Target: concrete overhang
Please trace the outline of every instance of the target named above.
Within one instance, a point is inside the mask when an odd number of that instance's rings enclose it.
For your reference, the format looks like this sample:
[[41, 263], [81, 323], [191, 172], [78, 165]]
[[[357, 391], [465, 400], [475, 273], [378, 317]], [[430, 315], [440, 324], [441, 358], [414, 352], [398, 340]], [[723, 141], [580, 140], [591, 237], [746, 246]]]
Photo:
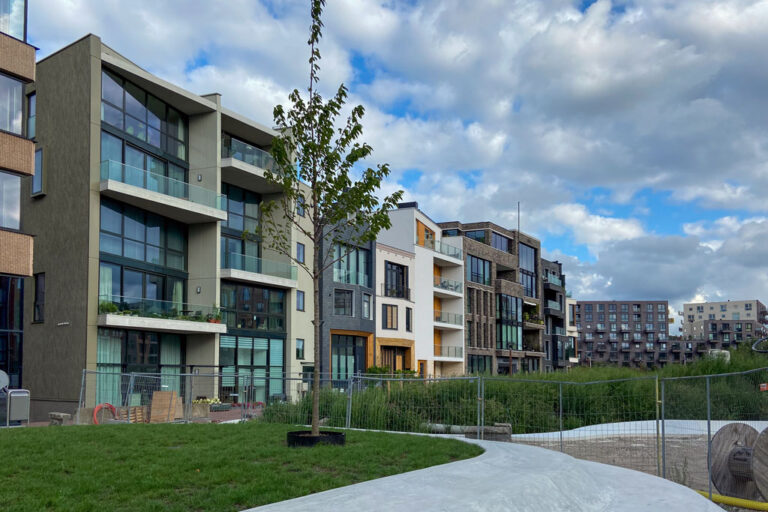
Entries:
[[442, 322], [434, 321], [434, 328], [440, 330], [444, 330], [455, 331], [463, 329], [463, 325], [459, 325]]
[[273, 138], [279, 136], [278, 132], [273, 129], [259, 123], [226, 108], [221, 108], [221, 130], [247, 143], [263, 147], [271, 145]]
[[433, 251], [434, 263], [439, 266], [443, 267], [448, 266], [463, 266], [463, 260], [442, 253], [438, 251]]
[[226, 334], [227, 328], [225, 324], [193, 321], [143, 317], [125, 315], [105, 314], [98, 316], [97, 323], [99, 327], [121, 328], [137, 330], [167, 332], [186, 334]]
[[221, 269], [219, 278], [223, 279], [249, 283], [276, 287], [290, 289], [298, 288], [298, 284], [297, 280], [290, 279], [263, 274], [234, 269]]
[[451, 299], [462, 298], [463, 296], [462, 292], [457, 292], [449, 290], [435, 286], [433, 290], [434, 296], [444, 299]]
[[227, 220], [227, 211], [199, 204], [188, 200], [175, 197], [113, 180], [102, 180], [99, 187], [102, 195], [109, 197], [165, 217], [173, 219], [186, 224], [196, 224], [210, 222]]
[[247, 163], [234, 158], [221, 158], [221, 165], [222, 181], [235, 184], [242, 188], [258, 193], [267, 194], [273, 194], [278, 193], [282, 190], [278, 185], [270, 184], [264, 176], [264, 169]]

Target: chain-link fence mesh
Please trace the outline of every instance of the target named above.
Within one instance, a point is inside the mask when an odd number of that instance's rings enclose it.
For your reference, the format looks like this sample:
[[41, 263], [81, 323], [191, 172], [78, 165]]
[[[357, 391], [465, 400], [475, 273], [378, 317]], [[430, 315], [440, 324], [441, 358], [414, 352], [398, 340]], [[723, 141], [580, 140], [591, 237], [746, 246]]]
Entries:
[[[720, 489], [712, 483], [712, 466], [721, 467], [729, 452], [712, 453], [713, 436], [733, 423], [749, 424], [755, 431], [753, 438], [764, 431], [768, 443], [768, 368], [739, 373], [661, 379], [655, 376], [591, 382], [576, 382], [480, 376], [424, 379], [402, 375], [357, 375], [345, 380], [333, 380], [330, 375], [320, 375], [320, 426], [405, 432], [461, 434], [471, 437], [532, 445], [563, 452], [578, 458], [616, 465], [664, 477], [695, 489], [743, 497], [740, 490]], [[84, 371], [77, 423], [94, 423], [94, 407], [105, 402], [116, 407], [115, 418], [108, 409], [95, 414], [96, 422], [213, 422], [248, 420], [301, 425], [311, 424], [312, 402], [312, 374], [284, 374], [281, 378], [254, 370], [236, 373], [133, 374]], [[750, 498], [764, 500], [760, 492]]]

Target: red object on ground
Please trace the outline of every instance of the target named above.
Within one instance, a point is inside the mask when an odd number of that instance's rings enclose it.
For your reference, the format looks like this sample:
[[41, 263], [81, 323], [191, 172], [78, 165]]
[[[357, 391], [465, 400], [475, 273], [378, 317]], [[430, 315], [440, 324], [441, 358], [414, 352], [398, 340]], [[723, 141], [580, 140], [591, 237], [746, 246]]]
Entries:
[[760, 391], [768, 391], [768, 383], [761, 383], [760, 386]]
[[114, 418], [117, 418], [116, 408], [112, 405], [108, 403], [103, 403], [98, 405], [94, 408], [93, 417], [93, 423], [96, 425], [100, 424], [97, 418], [98, 412], [105, 408], [109, 408], [112, 413]]

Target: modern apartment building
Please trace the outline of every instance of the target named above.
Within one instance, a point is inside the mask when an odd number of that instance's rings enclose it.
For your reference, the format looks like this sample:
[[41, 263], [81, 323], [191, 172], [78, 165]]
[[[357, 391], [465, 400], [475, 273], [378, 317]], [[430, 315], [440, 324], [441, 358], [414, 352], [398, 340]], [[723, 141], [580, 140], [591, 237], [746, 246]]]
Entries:
[[726, 349], [750, 340], [754, 340], [766, 336], [768, 320], [768, 312], [765, 305], [758, 300], [740, 300], [732, 301], [697, 303], [684, 303], [682, 330], [682, 341], [687, 344], [694, 343], [696, 354], [701, 353], [709, 349]]
[[[35, 233], [21, 214], [22, 184], [30, 180], [33, 189], [39, 186], [39, 175], [34, 170], [41, 165], [40, 154], [35, 152], [35, 112], [36, 98], [30, 84], [35, 80], [35, 48], [27, 43], [27, 0], [7, 0], [0, 2], [0, 369], [10, 376], [10, 387], [17, 388], [27, 385], [23, 370], [24, 338], [24, 318], [23, 304], [25, 291], [24, 278], [33, 275], [33, 239], [30, 233]], [[32, 295], [26, 285], [26, 295]], [[37, 276], [36, 283], [45, 276]]]
[[551, 370], [565, 368], [573, 365], [571, 359], [575, 357], [574, 344], [574, 339], [568, 337], [566, 330], [566, 287], [565, 276], [562, 271], [562, 263], [555, 261], [550, 261], [542, 258], [542, 287], [543, 291], [542, 302], [545, 329], [544, 333], [545, 361], [545, 370]]
[[[150, 74], [101, 42], [100, 38], [90, 34], [37, 63], [36, 100], [39, 104], [36, 127], [37, 147], [43, 162], [37, 188], [25, 187], [22, 211], [30, 231], [38, 235], [35, 271], [39, 287], [24, 297], [26, 387], [33, 391], [33, 419], [53, 410], [71, 412], [79, 399], [83, 368], [102, 372], [98, 379], [87, 380], [86, 403], [121, 402], [121, 381], [108, 376], [125, 372], [164, 373], [163, 388], [194, 398], [217, 396], [230, 401], [264, 401], [290, 393], [282, 375], [315, 363], [309, 357], [296, 358], [297, 340], [312, 339], [313, 296], [311, 279], [256, 236], [261, 202], [279, 197], [279, 191], [264, 180], [264, 170], [273, 164], [268, 149], [276, 132], [221, 106], [220, 94], [196, 95]], [[182, 372], [250, 374], [253, 383], [225, 377], [191, 389], [174, 375]], [[312, 261], [313, 249], [296, 228], [287, 226], [293, 257]]]
[[466, 265], [465, 294], [466, 314], [466, 364], [468, 373], [506, 374], [521, 371], [539, 371], [543, 369], [545, 357], [543, 341], [545, 326], [542, 304], [542, 264], [540, 256], [540, 241], [517, 231], [509, 230], [490, 222], [468, 223], [453, 221], [439, 223], [444, 241], [462, 240]]
[[[416, 257], [415, 253], [391, 247], [381, 243], [376, 243], [376, 302], [379, 313], [376, 324], [376, 345], [374, 358], [377, 366], [389, 368], [390, 372], [405, 370], [419, 371], [424, 375], [424, 368], [419, 368], [416, 357], [415, 306], [411, 283], [420, 284], [415, 279]], [[435, 293], [440, 293], [442, 288], [437, 287], [437, 280], [442, 278], [435, 277]], [[450, 285], [446, 278], [445, 285]], [[428, 325], [430, 319], [426, 318], [426, 322]]]
[[[368, 368], [375, 365], [374, 354], [375, 312], [374, 303], [374, 273], [376, 262], [375, 245], [372, 241], [361, 246], [350, 243], [339, 243], [332, 245], [328, 240], [322, 247], [323, 254], [338, 261], [325, 270], [321, 278], [320, 309], [323, 320], [320, 339], [320, 370], [324, 377], [330, 375], [335, 385], [343, 387], [351, 375], [362, 373]], [[305, 356], [311, 353], [313, 347], [309, 346]], [[308, 365], [304, 369], [308, 371], [314, 368]]]
[[574, 310], [574, 320], [579, 333], [580, 363], [589, 365], [597, 363], [619, 364], [623, 366], [645, 367], [662, 366], [672, 359], [668, 334], [668, 301], [630, 301], [577, 301]]
[[565, 319], [566, 335], [568, 339], [569, 347], [572, 347], [573, 353], [571, 362], [577, 365], [579, 358], [579, 350], [578, 343], [579, 335], [577, 327], [576, 329], [575, 316], [575, 309], [578, 301], [566, 294], [566, 314]]
[[[408, 315], [409, 302], [413, 302], [412, 311], [414, 349], [415, 369], [423, 376], [448, 376], [464, 374], [464, 264], [461, 237], [444, 237], [439, 226], [420, 210], [416, 202], [400, 204], [396, 210], [390, 212], [391, 228], [378, 234], [377, 243], [401, 251], [402, 260], [391, 254], [385, 259], [384, 292], [380, 298], [382, 314], [387, 313], [386, 323], [381, 325], [394, 326], [397, 321], [398, 329], [390, 329], [395, 335], [383, 345], [395, 358], [408, 357], [405, 351], [395, 348], [408, 340], [407, 317], [402, 317], [406, 324], [406, 331], [398, 334], [401, 314]], [[390, 262], [390, 276], [386, 276], [386, 261]], [[413, 253], [412, 264], [404, 263]]]

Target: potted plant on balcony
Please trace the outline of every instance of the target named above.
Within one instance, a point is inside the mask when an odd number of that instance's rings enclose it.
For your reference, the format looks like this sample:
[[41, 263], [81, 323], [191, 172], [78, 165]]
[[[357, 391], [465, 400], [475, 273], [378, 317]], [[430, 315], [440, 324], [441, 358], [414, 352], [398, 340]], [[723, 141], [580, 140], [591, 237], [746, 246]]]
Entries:
[[206, 317], [206, 321], [209, 323], [221, 323], [222, 316], [219, 308], [214, 304], [211, 311]]
[[[326, 0], [311, 0], [311, 25], [308, 43], [310, 49], [308, 94], [303, 95], [297, 88], [289, 94], [290, 107], [287, 111], [281, 104], [274, 108], [274, 123], [279, 134], [272, 142], [273, 168], [264, 170], [265, 179], [281, 191], [275, 199], [261, 203], [262, 221], [259, 226], [263, 246], [287, 257], [305, 272], [313, 281], [314, 333], [314, 361], [320, 362], [320, 336], [322, 321], [320, 310], [320, 280], [324, 271], [351, 253], [354, 247], [375, 241], [379, 231], [392, 227], [388, 212], [395, 209], [402, 196], [401, 190], [383, 198], [379, 193], [382, 181], [391, 173], [387, 164], [380, 164], [373, 168], [358, 168], [371, 157], [372, 149], [368, 144], [358, 141], [363, 131], [361, 120], [365, 109], [360, 105], [346, 110], [347, 88], [342, 83], [333, 96], [326, 100], [318, 92], [320, 53], [318, 47], [322, 34], [321, 16]], [[288, 445], [313, 445], [319, 442], [343, 443], [344, 434], [337, 432], [321, 432], [319, 411], [320, 365], [315, 364], [312, 384], [311, 431], [288, 432]], [[295, 232], [307, 248], [315, 248], [312, 257], [298, 259], [293, 250], [294, 242], [290, 232]], [[350, 247], [340, 251], [324, 251], [320, 248], [333, 246]], [[343, 111], [350, 113], [346, 119], [338, 119]]]

